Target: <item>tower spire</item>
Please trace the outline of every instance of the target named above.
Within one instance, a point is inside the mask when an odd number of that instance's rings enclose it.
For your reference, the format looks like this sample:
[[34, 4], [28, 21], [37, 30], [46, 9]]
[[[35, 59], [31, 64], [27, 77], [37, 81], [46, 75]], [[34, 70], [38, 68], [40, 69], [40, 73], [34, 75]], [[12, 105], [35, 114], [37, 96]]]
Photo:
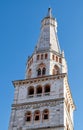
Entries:
[[44, 50], [43, 51], [49, 50], [54, 51], [60, 54], [61, 52], [58, 40], [57, 33], [57, 22], [55, 18], [53, 18], [52, 13], [52, 9], [50, 8], [48, 8], [48, 12], [46, 18], [45, 16], [41, 23], [42, 24], [41, 29], [40, 36], [37, 44], [36, 51]]

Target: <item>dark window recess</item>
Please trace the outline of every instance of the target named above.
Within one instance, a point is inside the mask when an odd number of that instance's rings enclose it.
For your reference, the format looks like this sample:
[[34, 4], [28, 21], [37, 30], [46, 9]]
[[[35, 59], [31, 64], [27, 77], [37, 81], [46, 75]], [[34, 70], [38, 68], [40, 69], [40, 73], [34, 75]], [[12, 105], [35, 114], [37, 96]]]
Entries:
[[42, 92], [42, 87], [38, 87], [37, 90], [37, 94], [43, 93]]
[[48, 55], [46, 53], [45, 55], [45, 59], [47, 59]]
[[37, 60], [39, 60], [39, 55], [37, 55]]
[[29, 95], [33, 95], [34, 93], [34, 89], [32, 87], [29, 91]]
[[35, 120], [38, 121], [39, 120], [39, 116], [35, 116]]
[[41, 69], [39, 67], [38, 72], [38, 76], [42, 75], [41, 74]]
[[46, 86], [45, 87], [45, 93], [49, 93], [50, 91], [50, 86], [48, 85]]
[[32, 119], [29, 117], [27, 117], [26, 120], [28, 122]]
[[44, 115], [44, 120], [48, 119], [48, 114], [46, 115]]
[[46, 71], [46, 68], [43, 68], [42, 71], [42, 75], [45, 75]]
[[41, 61], [43, 58], [43, 53], [41, 56]]

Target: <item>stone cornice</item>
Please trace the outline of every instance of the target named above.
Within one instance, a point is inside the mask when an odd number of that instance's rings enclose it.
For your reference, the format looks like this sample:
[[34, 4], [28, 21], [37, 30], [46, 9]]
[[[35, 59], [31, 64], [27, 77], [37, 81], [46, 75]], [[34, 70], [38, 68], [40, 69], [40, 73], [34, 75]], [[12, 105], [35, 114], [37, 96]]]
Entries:
[[43, 106], [51, 106], [52, 107], [56, 105], [60, 104], [64, 102], [64, 98], [60, 98], [56, 99], [53, 99], [42, 101], [28, 102], [16, 104], [12, 104], [12, 109], [19, 109], [26, 108], [27, 109], [32, 107], [35, 108], [39, 108]]
[[59, 53], [54, 50], [50, 49], [51, 50], [47, 49], [42, 49], [40, 50], [35, 50], [37, 51], [33, 54], [38, 53], [43, 53], [50, 52], [59, 56], [62, 57], [62, 53]]
[[[42, 129], [49, 129], [50, 130], [50, 129], [52, 130], [56, 128], [61, 128], [61, 127], [65, 127], [64, 124], [60, 124], [60, 125], [49, 125], [49, 126], [37, 127], [37, 128], [27, 128], [27, 130], [34, 130], [37, 129], [37, 130], [40, 130], [40, 129], [42, 130]], [[53, 129], [52, 128], [53, 128]]]
[[32, 78], [22, 80], [18, 80], [12, 81], [15, 88], [16, 86], [20, 87], [22, 85], [28, 84], [31, 83], [35, 83], [41, 81], [45, 81], [49, 80], [58, 79], [64, 78], [67, 74], [65, 73], [61, 73], [63, 74], [52, 75], [40, 77]]

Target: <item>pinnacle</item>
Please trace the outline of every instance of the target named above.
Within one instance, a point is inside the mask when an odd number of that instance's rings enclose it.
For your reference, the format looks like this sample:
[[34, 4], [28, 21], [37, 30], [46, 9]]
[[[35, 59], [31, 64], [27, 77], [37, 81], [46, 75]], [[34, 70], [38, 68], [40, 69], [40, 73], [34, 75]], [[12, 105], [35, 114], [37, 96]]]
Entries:
[[48, 12], [47, 17], [52, 17], [52, 9], [50, 8], [48, 8]]

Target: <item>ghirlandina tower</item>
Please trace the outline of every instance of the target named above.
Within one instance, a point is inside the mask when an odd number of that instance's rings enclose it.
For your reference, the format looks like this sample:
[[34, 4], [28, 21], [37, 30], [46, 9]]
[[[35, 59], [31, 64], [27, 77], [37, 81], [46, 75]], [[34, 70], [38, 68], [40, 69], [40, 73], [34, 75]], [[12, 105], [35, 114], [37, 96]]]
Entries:
[[73, 114], [75, 107], [72, 97], [68, 81], [68, 72], [67, 65], [64, 53], [65, 52], [61, 51], [57, 35], [57, 23], [56, 19], [55, 19], [52, 14], [51, 9], [50, 7], [48, 10], [47, 16], [42, 19], [41, 24], [40, 36], [38, 40], [37, 44], [32, 55], [28, 58], [26, 66], [26, 70], [25, 79], [21, 80], [17, 80], [13, 81], [14, 89], [15, 87], [14, 100], [12, 106], [11, 115], [9, 125], [9, 129], [7, 130], [72, 130], [74, 129]]

